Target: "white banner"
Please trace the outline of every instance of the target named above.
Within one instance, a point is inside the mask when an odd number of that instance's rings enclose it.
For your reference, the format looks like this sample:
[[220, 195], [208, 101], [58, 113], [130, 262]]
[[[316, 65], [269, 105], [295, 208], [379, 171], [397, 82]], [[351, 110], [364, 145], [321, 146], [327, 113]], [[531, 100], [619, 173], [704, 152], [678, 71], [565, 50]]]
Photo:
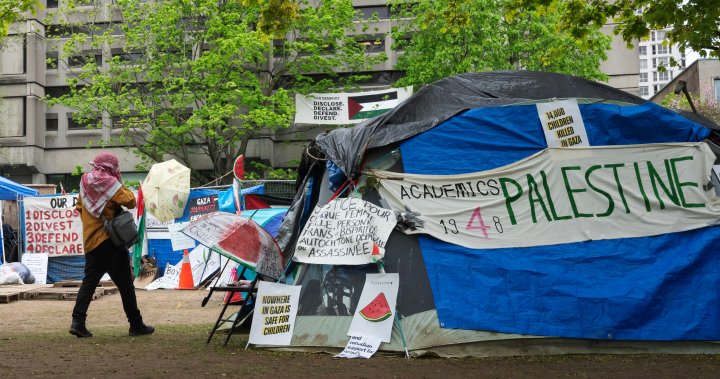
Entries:
[[[357, 265], [373, 263], [373, 250], [375, 249], [375, 260], [382, 258], [387, 240], [396, 222], [396, 218], [392, 210], [385, 209], [360, 199], [352, 198], [334, 199], [324, 206], [316, 206], [299, 237], [293, 259], [299, 262], [321, 264]], [[377, 246], [376, 250], [373, 245]]]
[[542, 125], [548, 147], [553, 148], [560, 147], [583, 146], [590, 146], [586, 132], [585, 126], [576, 99], [557, 101], [537, 104], [538, 115]]
[[416, 213], [424, 225], [405, 231], [410, 234], [425, 233], [447, 242], [471, 248], [495, 248], [537, 246], [595, 240], [649, 236], [701, 228], [720, 222], [720, 201], [709, 183], [710, 172], [715, 156], [705, 142], [642, 145], [547, 149], [516, 163], [492, 170], [470, 174], [442, 176], [401, 174], [383, 171], [374, 171], [380, 182], [379, 193], [397, 210]]
[[249, 343], [267, 345], [285, 346], [290, 345], [296, 317], [301, 287], [263, 281], [259, 281], [256, 300], [249, 338]]
[[28, 197], [23, 200], [24, 208], [24, 219], [23, 236], [26, 246], [26, 253], [47, 253], [50, 257], [83, 254], [83, 230], [79, 212], [74, 208], [79, 195], [71, 195], [47, 197]]
[[295, 123], [318, 124], [354, 124], [384, 113], [392, 109], [412, 95], [412, 86], [402, 88], [395, 88], [384, 90], [353, 93], [315, 93], [305, 96], [297, 94], [295, 99], [296, 107]]
[[358, 302], [358, 306], [351, 322], [348, 332], [348, 336], [361, 336], [379, 339], [384, 342], [390, 342], [394, 320], [395, 310], [399, 284], [399, 274], [395, 273], [385, 273], [381, 274], [366, 274], [366, 278], [362, 293]]

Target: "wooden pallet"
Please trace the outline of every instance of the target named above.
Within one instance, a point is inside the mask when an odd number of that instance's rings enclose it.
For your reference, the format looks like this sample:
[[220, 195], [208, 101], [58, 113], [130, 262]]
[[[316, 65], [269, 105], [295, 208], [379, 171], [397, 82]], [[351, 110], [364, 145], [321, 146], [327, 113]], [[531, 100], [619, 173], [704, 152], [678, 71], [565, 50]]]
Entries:
[[28, 284], [26, 285], [18, 285], [0, 286], [0, 303], [8, 303], [10, 302], [33, 297], [32, 291], [38, 290], [38, 289], [50, 287], [50, 285], [38, 284]]
[[[27, 292], [28, 298], [37, 299], [64, 300], [74, 300], [77, 298], [80, 287], [50, 287]], [[102, 287], [97, 287], [91, 298], [94, 300], [104, 295], [104, 291]]]

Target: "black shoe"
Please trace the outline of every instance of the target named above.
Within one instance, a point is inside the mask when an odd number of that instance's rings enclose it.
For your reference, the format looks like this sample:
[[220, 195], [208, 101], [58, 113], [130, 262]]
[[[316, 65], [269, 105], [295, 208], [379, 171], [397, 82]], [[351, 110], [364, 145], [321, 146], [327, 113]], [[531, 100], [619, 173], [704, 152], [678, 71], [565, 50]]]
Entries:
[[146, 324], [142, 324], [140, 325], [135, 327], [131, 326], [129, 329], [129, 335], [132, 336], [137, 336], [148, 335], [154, 333], [155, 329], [153, 326], [145, 325]]
[[93, 334], [88, 330], [84, 324], [85, 323], [73, 322], [69, 331], [70, 334], [74, 335], [79, 338], [86, 338], [93, 337]]

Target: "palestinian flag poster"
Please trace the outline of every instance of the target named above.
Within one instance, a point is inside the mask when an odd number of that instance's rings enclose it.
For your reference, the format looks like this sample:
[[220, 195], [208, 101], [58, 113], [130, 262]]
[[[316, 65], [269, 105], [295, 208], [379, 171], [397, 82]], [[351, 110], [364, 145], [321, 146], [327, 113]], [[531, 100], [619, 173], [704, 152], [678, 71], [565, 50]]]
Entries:
[[332, 125], [355, 124], [367, 119], [380, 115], [392, 109], [412, 95], [412, 86], [407, 87], [355, 93], [315, 93], [305, 96], [296, 94], [296, 110], [295, 123], [312, 124], [328, 124]]

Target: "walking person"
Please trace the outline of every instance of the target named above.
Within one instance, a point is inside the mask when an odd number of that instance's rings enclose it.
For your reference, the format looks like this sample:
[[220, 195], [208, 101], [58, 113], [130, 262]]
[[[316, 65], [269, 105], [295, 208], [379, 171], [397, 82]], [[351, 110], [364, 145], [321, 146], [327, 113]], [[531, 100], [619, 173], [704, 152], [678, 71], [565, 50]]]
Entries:
[[82, 176], [80, 184], [80, 194], [76, 207], [81, 217], [83, 228], [85, 259], [84, 276], [72, 314], [72, 322], [69, 332], [79, 338], [92, 337], [92, 333], [85, 326], [88, 309], [97, 286], [102, 276], [107, 272], [119, 290], [124, 310], [130, 325], [129, 335], [134, 336], [152, 334], [155, 328], [144, 324], [137, 304], [128, 252], [125, 247], [116, 247], [105, 230], [103, 219], [109, 220], [114, 218], [120, 207], [133, 208], [137, 205], [133, 193], [121, 184], [118, 158], [110, 152], [101, 152], [91, 162], [92, 170]]

